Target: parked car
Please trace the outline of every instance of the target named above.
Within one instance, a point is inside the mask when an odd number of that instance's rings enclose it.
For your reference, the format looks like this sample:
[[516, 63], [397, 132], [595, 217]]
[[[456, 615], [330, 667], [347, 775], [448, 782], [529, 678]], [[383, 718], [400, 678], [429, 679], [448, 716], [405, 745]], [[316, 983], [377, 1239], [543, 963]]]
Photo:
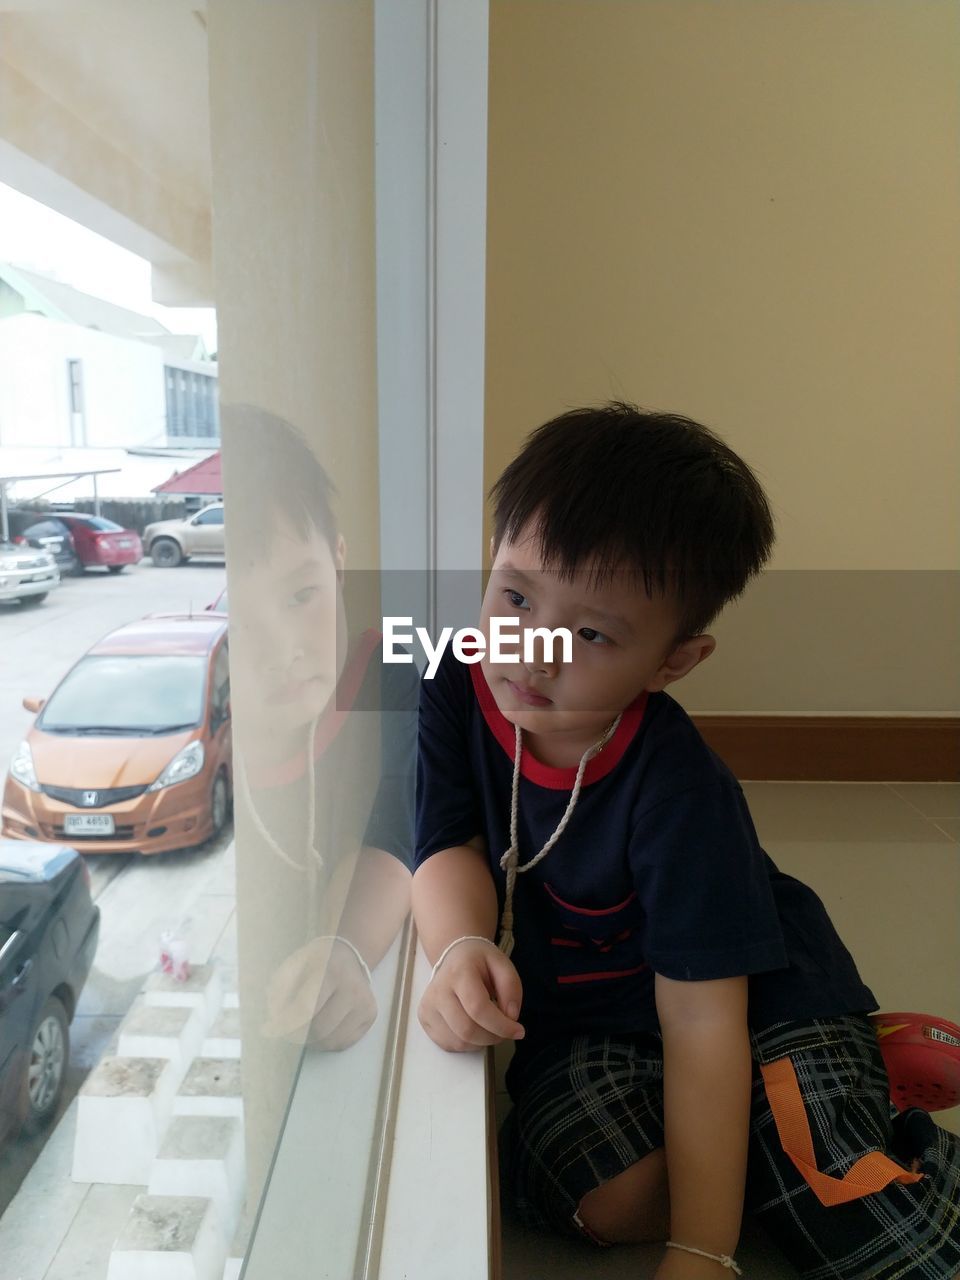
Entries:
[[81, 565], [70, 530], [57, 514], [15, 508], [8, 511], [8, 518], [10, 539], [15, 545], [24, 546], [28, 545], [47, 552], [54, 557], [62, 576], [80, 572]]
[[99, 910], [91, 898], [89, 872], [81, 856], [72, 848], [14, 841], [0, 841], [0, 1142], [22, 1130], [34, 1132], [53, 1119], [62, 1092], [69, 1055], [69, 1028], [95, 955], [99, 930]]
[[56, 519], [67, 527], [72, 536], [76, 552], [82, 569], [97, 566], [105, 566], [111, 574], [119, 574], [127, 565], [139, 563], [143, 556], [142, 542], [136, 531], [128, 529], [109, 519], [83, 513], [57, 512]]
[[60, 572], [53, 557], [45, 551], [41, 551], [29, 545], [0, 542], [0, 601], [17, 601], [22, 604], [39, 602], [46, 598], [49, 591], [60, 585]]
[[152, 854], [199, 845], [221, 830], [228, 819], [232, 792], [232, 764], [227, 619], [221, 615], [156, 615], [123, 626], [103, 637], [67, 674], [46, 702], [25, 697], [24, 708], [40, 713], [13, 757], [3, 793], [2, 834], [9, 838], [73, 843], [85, 853], [137, 851]]
[[194, 555], [216, 555], [221, 556], [225, 555], [224, 512], [222, 503], [218, 502], [204, 508], [189, 518], [157, 522], [146, 526], [143, 537], [143, 544], [146, 552], [158, 567], [175, 567]]

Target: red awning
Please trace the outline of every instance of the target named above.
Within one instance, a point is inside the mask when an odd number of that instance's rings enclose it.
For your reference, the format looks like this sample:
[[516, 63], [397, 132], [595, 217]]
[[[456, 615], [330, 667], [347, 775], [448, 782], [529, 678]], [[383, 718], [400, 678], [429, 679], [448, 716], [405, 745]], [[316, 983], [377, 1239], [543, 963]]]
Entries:
[[205, 495], [222, 495], [221, 454], [217, 452], [179, 473], [175, 472], [171, 478], [152, 489], [156, 493], [171, 493]]

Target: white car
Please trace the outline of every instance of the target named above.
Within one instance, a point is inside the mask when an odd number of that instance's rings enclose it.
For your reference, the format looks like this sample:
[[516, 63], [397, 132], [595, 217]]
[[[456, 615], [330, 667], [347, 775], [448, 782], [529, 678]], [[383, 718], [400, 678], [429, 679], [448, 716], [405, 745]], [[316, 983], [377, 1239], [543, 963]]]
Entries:
[[0, 601], [18, 601], [22, 604], [41, 602], [51, 590], [61, 584], [60, 574], [54, 556], [29, 546], [0, 541]]

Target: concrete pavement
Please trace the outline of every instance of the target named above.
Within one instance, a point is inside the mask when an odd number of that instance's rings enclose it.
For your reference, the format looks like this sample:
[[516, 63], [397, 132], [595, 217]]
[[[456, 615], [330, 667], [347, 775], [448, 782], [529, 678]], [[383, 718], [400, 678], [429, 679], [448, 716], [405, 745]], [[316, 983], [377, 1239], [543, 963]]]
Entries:
[[[73, 1244], [60, 1271], [52, 1267], [75, 1218], [82, 1238], [86, 1214], [98, 1230], [112, 1220], [109, 1206], [120, 1199], [117, 1188], [78, 1188], [69, 1178], [76, 1093], [88, 1073], [115, 1043], [117, 1027], [157, 961], [159, 933], [172, 928], [187, 938], [195, 963], [219, 955], [227, 982], [235, 983], [234, 883], [230, 828], [218, 840], [192, 853], [163, 855], [148, 859], [119, 855], [90, 856], [92, 889], [101, 911], [101, 935], [97, 956], [71, 1028], [70, 1066], [60, 1112], [54, 1127], [31, 1141], [8, 1144], [0, 1153], [0, 1275], [11, 1280], [22, 1273], [11, 1269], [14, 1256], [24, 1276], [106, 1276], [106, 1262], [100, 1270], [76, 1269]], [[124, 623], [154, 612], [202, 611], [226, 585], [223, 561], [192, 562], [173, 570], [159, 570], [146, 561], [116, 576], [94, 570], [80, 578], [69, 578], [39, 606], [0, 605], [0, 776], [33, 718], [20, 704], [24, 695], [47, 696], [69, 667], [103, 634]]]
[[[172, 922], [190, 942], [190, 963], [218, 963], [226, 989], [236, 990], [236, 950], [233, 842], [162, 870], [159, 859], [133, 861], [100, 896], [104, 937], [88, 987], [90, 994], [86, 1014], [83, 1000], [77, 1016], [103, 1020], [110, 1025], [95, 1059], [117, 1048], [116, 1030], [132, 999], [156, 965], [159, 926]], [[112, 1246], [127, 1220], [134, 1201], [146, 1188], [79, 1183], [71, 1180], [78, 1101], [74, 1096], [0, 1221], [0, 1274], [4, 1280], [105, 1280]], [[105, 1001], [109, 1014], [97, 1012]]]
[[118, 626], [153, 612], [202, 611], [224, 589], [226, 578], [223, 560], [195, 560], [175, 569], [158, 569], [147, 559], [115, 576], [102, 569], [91, 569], [81, 577], [68, 577], [39, 605], [0, 604], [0, 765], [5, 773], [7, 763], [34, 717], [21, 706], [23, 696], [47, 697], [59, 680], [99, 637]]

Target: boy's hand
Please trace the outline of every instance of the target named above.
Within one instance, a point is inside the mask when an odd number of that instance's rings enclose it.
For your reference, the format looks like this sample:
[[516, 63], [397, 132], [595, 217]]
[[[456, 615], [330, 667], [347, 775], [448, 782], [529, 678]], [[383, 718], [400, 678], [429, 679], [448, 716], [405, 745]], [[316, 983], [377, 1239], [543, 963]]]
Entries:
[[369, 983], [359, 963], [348, 947], [329, 938], [316, 938], [297, 950], [280, 965], [270, 981], [267, 991], [267, 1020], [263, 1027], [263, 1035], [285, 1039], [296, 1044], [311, 1044], [328, 1051], [343, 1050], [359, 1040], [377, 1018], [377, 1004]]
[[473, 940], [462, 942], [452, 949], [427, 987], [420, 1004], [418, 1014], [421, 1025], [434, 1042], [446, 1051], [463, 1052], [522, 1038], [525, 1031], [517, 1020], [522, 999], [522, 986], [516, 969], [510, 960], [492, 944]]

